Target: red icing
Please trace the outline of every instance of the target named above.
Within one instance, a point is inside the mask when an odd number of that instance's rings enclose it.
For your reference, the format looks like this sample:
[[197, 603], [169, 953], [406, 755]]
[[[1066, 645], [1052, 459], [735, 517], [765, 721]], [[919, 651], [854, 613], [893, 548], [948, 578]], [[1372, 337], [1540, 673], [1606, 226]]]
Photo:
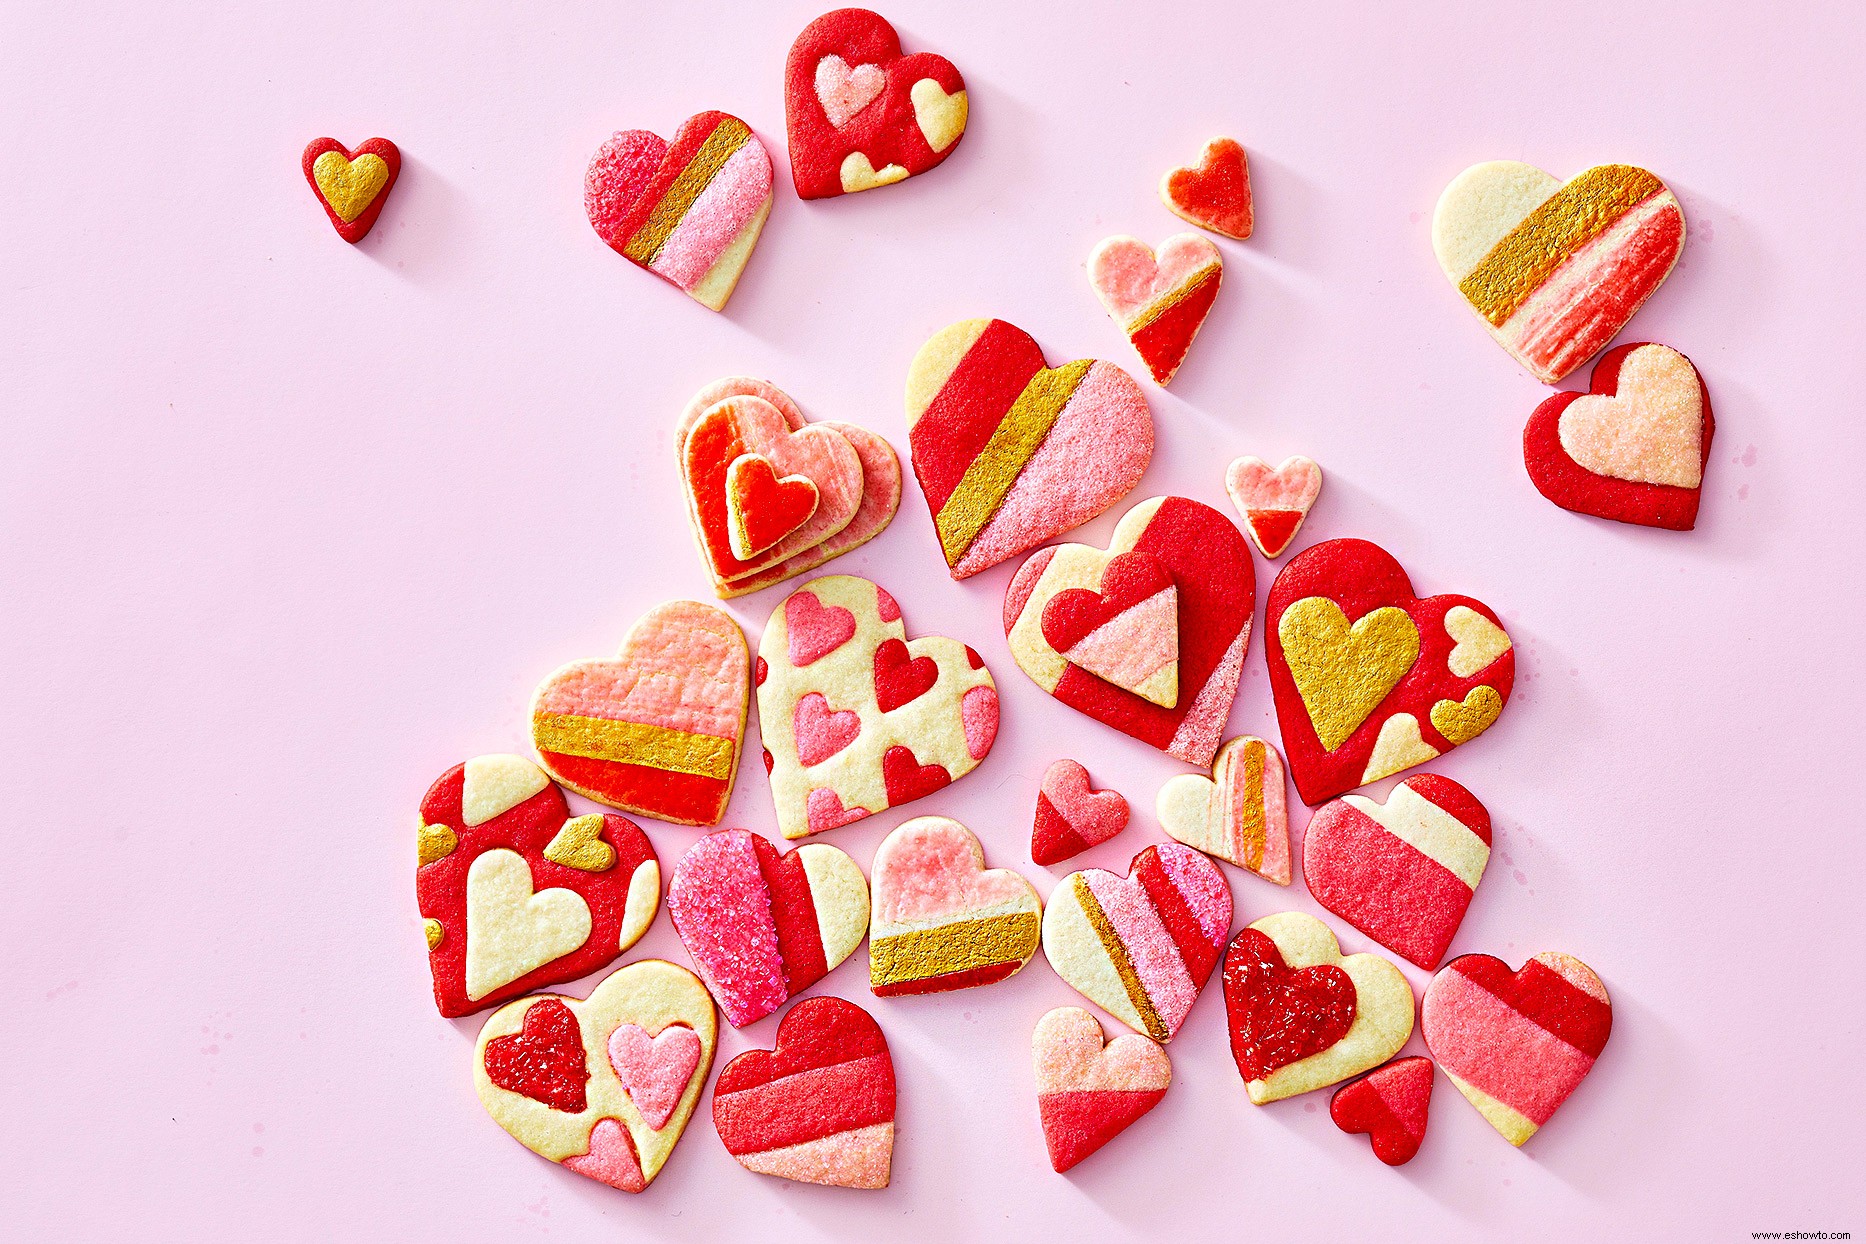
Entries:
[[930, 657], [923, 656], [910, 659], [907, 645], [900, 639], [890, 638], [879, 644], [874, 655], [874, 677], [876, 697], [880, 711], [890, 712], [923, 695], [935, 685], [938, 677], [938, 664]]
[[1241, 239], [1249, 237], [1253, 228], [1253, 207], [1246, 152], [1235, 140], [1225, 138], [1209, 143], [1197, 166], [1175, 168], [1168, 176], [1165, 189], [1169, 201], [1189, 218], [1218, 232]]
[[[301, 164], [304, 175], [334, 228], [345, 241], [354, 244], [368, 234], [382, 211], [399, 176], [401, 160], [397, 146], [389, 140], [377, 137], [365, 141], [353, 152], [334, 139], [321, 137], [308, 144], [303, 153]], [[352, 162], [364, 154], [376, 155], [383, 160], [387, 168], [387, 179], [372, 201], [353, 221], [345, 223], [330, 206], [316, 182], [315, 165], [320, 157], [330, 151], [336, 151]]]
[[801, 856], [794, 851], [783, 855], [764, 837], [754, 834], [752, 838], [762, 877], [769, 895], [779, 948], [789, 994], [794, 995], [822, 978], [828, 970], [816, 909]]
[[492, 1083], [563, 1112], [577, 1114], [586, 1109], [586, 1088], [590, 1075], [579, 1022], [573, 1012], [559, 999], [547, 998], [526, 1009], [520, 1032], [489, 1040], [484, 1051], [485, 1070]]
[[751, 549], [761, 550], [769, 548], [803, 525], [817, 509], [818, 492], [813, 482], [803, 477], [779, 477], [769, 460], [752, 454], [730, 479], [736, 487], [734, 499], [738, 507], [746, 541]]
[[1224, 958], [1223, 982], [1233, 1057], [1245, 1081], [1262, 1080], [1277, 1070], [1330, 1048], [1346, 1035], [1356, 1014], [1357, 996], [1353, 981], [1339, 965], [1329, 964], [1290, 970], [1274, 941], [1262, 931], [1247, 927], [1233, 940]]
[[1298, 510], [1259, 510], [1250, 510], [1246, 516], [1251, 528], [1267, 557], [1274, 558], [1284, 551], [1305, 517], [1305, 512]]
[[937, 764], [920, 765], [914, 753], [904, 745], [894, 745], [884, 753], [882, 765], [885, 789], [890, 807], [894, 807], [935, 792], [951, 782], [950, 774], [944, 767]]
[[1039, 1113], [1053, 1170], [1063, 1172], [1075, 1166], [1156, 1106], [1164, 1098], [1166, 1089], [1150, 1090], [1101, 1090], [1056, 1092], [1038, 1095]]
[[1611, 1032], [1612, 1016], [1610, 1004], [1574, 986], [1563, 975], [1532, 959], [1513, 975], [1505, 962], [1487, 954], [1462, 955], [1446, 966], [1445, 972], [1458, 972], [1548, 1032], [1590, 1057], [1598, 1057]]
[[946, 974], [905, 980], [891, 984], [871, 985], [871, 991], [880, 997], [900, 996], [952, 991], [990, 984], [1006, 979], [1022, 968], [1023, 961], [1012, 960]]
[[738, 1155], [815, 1140], [844, 1131], [892, 1121], [895, 1115], [896, 1087], [891, 1056], [880, 1028], [864, 1010], [842, 999], [821, 996], [797, 1003], [779, 1024], [774, 1051], [752, 1050], [736, 1058], [720, 1072], [712, 1104], [716, 1129], [729, 1152]]
[[1151, 845], [1134, 858], [1129, 873], [1139, 881], [1173, 941], [1196, 992], [1205, 984], [1217, 962], [1223, 936], [1221, 932], [1217, 945], [1208, 938], [1191, 908], [1160, 862], [1159, 847]]
[[1222, 283], [1214, 272], [1180, 300], [1144, 327], [1130, 335], [1130, 339], [1157, 383], [1165, 384], [1171, 379], [1186, 356], [1215, 299]]
[[1417, 1154], [1426, 1132], [1430, 1099], [1434, 1081], [1434, 1065], [1429, 1058], [1414, 1056], [1393, 1060], [1367, 1076], [1339, 1088], [1331, 1097], [1330, 1114], [1336, 1125], [1345, 1133], [1366, 1133], [1370, 1138], [1374, 1155], [1389, 1166], [1403, 1165]]
[[1104, 624], [1126, 610], [1173, 586], [1173, 576], [1159, 560], [1147, 553], [1131, 552], [1114, 557], [1105, 567], [1099, 592], [1081, 588], [1068, 589], [1054, 595], [1045, 606], [1041, 619], [1041, 628], [1045, 641], [1060, 653], [1070, 648]]

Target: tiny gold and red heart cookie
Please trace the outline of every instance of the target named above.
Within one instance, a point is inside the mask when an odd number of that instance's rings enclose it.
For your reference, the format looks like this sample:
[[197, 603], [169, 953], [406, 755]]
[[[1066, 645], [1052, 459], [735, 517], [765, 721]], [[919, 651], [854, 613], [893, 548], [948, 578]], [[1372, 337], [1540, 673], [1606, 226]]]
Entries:
[[352, 151], [330, 137], [313, 140], [303, 151], [302, 170], [337, 232], [346, 242], [357, 243], [372, 229], [399, 175], [402, 160], [395, 143], [379, 137], [369, 139]]

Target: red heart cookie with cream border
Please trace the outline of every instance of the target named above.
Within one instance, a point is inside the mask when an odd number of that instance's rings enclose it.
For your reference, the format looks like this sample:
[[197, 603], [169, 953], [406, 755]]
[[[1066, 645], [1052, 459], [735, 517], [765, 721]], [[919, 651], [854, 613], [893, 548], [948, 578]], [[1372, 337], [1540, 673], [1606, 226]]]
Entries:
[[1104, 239], [1091, 254], [1087, 266], [1090, 283], [1109, 315], [1119, 324], [1157, 384], [1168, 385], [1184, 360], [1219, 291], [1223, 275], [1223, 257], [1214, 244], [1197, 234], [1181, 233], [1165, 240], [1157, 253], [1140, 240], [1126, 235]]
[[1429, 1058], [1414, 1056], [1392, 1060], [1364, 1078], [1337, 1089], [1330, 1101], [1330, 1117], [1343, 1132], [1368, 1134], [1375, 1156], [1391, 1167], [1405, 1164], [1417, 1154], [1426, 1132], [1431, 1094], [1434, 1084], [1434, 1065]]
[[539, 767], [516, 755], [487, 755], [454, 766], [435, 782], [421, 802], [416, 895], [425, 926], [436, 1004], [444, 1017], [465, 1015], [533, 990], [580, 977], [610, 962], [639, 939], [653, 921], [660, 902], [660, 872], [655, 852], [639, 826], [614, 814], [571, 818], [563, 795]]
[[330, 137], [313, 140], [302, 153], [302, 170], [333, 226], [346, 243], [357, 243], [371, 231], [400, 173], [401, 159], [397, 145], [384, 138], [371, 138], [352, 151]]
[[1286, 565], [1273, 584], [1267, 604], [1265, 646], [1275, 704], [1291, 773], [1303, 801], [1311, 805], [1432, 759], [1484, 732], [1499, 716], [1513, 686], [1514, 655], [1510, 639], [1495, 614], [1481, 602], [1458, 595], [1418, 598], [1404, 569], [1387, 552], [1364, 540], [1342, 539], [1311, 546]]
[[1288, 457], [1275, 470], [1254, 455], [1236, 458], [1227, 469], [1226, 489], [1245, 522], [1245, 529], [1264, 557], [1273, 560], [1289, 548], [1322, 487], [1322, 471], [1318, 464], [1303, 456]]
[[1032, 834], [1032, 863], [1050, 866], [1113, 837], [1127, 825], [1130, 812], [1126, 798], [1114, 790], [1090, 790], [1088, 770], [1072, 759], [1059, 759], [1048, 768], [1038, 794]]
[[1283, 761], [1275, 748], [1262, 739], [1242, 735], [1223, 744], [1214, 761], [1210, 779], [1200, 774], [1177, 775], [1163, 785], [1156, 798], [1156, 813], [1164, 832], [1181, 843], [1250, 871], [1278, 885], [1288, 885], [1292, 880]]
[[941, 817], [920, 817], [902, 824], [884, 839], [874, 855], [870, 936], [870, 980], [872, 992], [881, 997], [947, 991], [994, 983], [1017, 973], [1034, 954], [1040, 941], [1042, 904], [1034, 888], [1020, 874], [1008, 869], [986, 869], [983, 849], [975, 835], [957, 821]]
[[791, 47], [786, 68], [785, 93], [790, 161], [796, 190], [801, 199], [825, 198], [889, 185], [938, 166], [957, 146], [968, 120], [968, 101], [962, 77], [948, 59], [929, 53], [904, 54], [895, 28], [878, 14], [852, 7], [827, 13], [807, 26]]
[[1170, 1058], [1159, 1044], [1138, 1034], [1124, 1034], [1104, 1043], [1102, 1028], [1090, 1012], [1077, 1006], [1052, 1009], [1039, 1020], [1032, 1041], [1039, 1114], [1052, 1167], [1057, 1173], [1067, 1171], [1110, 1141], [1162, 1101], [1172, 1079]]
[[1710, 399], [1698, 371], [1682, 353], [1654, 343], [1633, 343], [1610, 350], [1595, 366], [1589, 391], [1556, 393], [1536, 408], [1524, 431], [1524, 461], [1531, 480], [1543, 495], [1564, 509], [1623, 522], [1674, 530], [1694, 528], [1714, 430]]
[[1255, 223], [1247, 157], [1244, 148], [1233, 139], [1221, 137], [1210, 140], [1204, 147], [1198, 165], [1173, 168], [1162, 177], [1159, 194], [1165, 205], [1179, 217], [1200, 227], [1239, 240], [1250, 238]]

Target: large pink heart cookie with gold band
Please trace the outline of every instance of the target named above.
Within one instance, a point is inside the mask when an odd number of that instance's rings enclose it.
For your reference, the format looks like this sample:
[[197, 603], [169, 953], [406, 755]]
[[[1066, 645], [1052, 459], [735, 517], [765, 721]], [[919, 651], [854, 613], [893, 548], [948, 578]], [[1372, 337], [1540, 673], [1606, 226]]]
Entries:
[[969, 773], [988, 753], [997, 735], [999, 711], [995, 682], [975, 651], [955, 640], [934, 636], [909, 640], [898, 603], [878, 585], [854, 576], [827, 576], [799, 588], [775, 611], [760, 640], [756, 677], [764, 755], [781, 832], [791, 840], [825, 831], [924, 796]]
[[1056, 368], [1047, 367], [1040, 347], [1026, 332], [1002, 320], [971, 319], [947, 326], [924, 344], [910, 366], [906, 396], [910, 456], [952, 577], [964, 578], [1029, 549], [1105, 511], [1134, 488], [1151, 458], [1154, 437], [1152, 417], [1138, 384], [1119, 367], [1097, 360], [1077, 360]]
[[712, 1001], [694, 974], [668, 962], [650, 959], [631, 963], [611, 974], [584, 1000], [544, 993], [510, 1003], [489, 1018], [478, 1039], [474, 1081], [483, 1106], [503, 1129], [538, 1155], [625, 1192], [641, 1192], [661, 1172], [698, 1101], [715, 1051], [717, 1032]]
[[1163, 1047], [1146, 1037], [1129, 1033], [1104, 1042], [1101, 1026], [1090, 1012], [1080, 1007], [1059, 1007], [1043, 1015], [1032, 1037], [1034, 1070], [1041, 1123], [1053, 1170], [1064, 1173], [1109, 1142], [1162, 1100], [1172, 1079], [1170, 1059]]
[[891, 832], [877, 849], [873, 865], [870, 937], [870, 987], [881, 997], [947, 991], [995, 983], [1017, 973], [1035, 953], [1041, 937], [1041, 902], [1032, 884], [1011, 869], [987, 869], [982, 845], [964, 825], [948, 818], [933, 816], [912, 819]]
[[377, 137], [365, 141], [354, 152], [330, 137], [315, 139], [304, 150], [301, 161], [303, 173], [340, 238], [354, 244], [367, 235], [377, 220], [398, 177], [401, 165], [399, 150], [392, 141]]
[[602, 803], [681, 824], [713, 825], [723, 816], [736, 772], [748, 700], [749, 653], [737, 624], [720, 609], [690, 601], [675, 601], [652, 608], [629, 631], [616, 658], [576, 661], [559, 669], [539, 686], [531, 705], [532, 737], [547, 770], [565, 786]]
[[1316, 544], [1294, 558], [1277, 577], [1267, 601], [1265, 645], [1273, 695], [1291, 774], [1304, 801], [1312, 806], [1351, 789], [1426, 762], [1478, 736], [1498, 719], [1513, 686], [1514, 656], [1511, 641], [1494, 612], [1477, 600], [1452, 594], [1418, 598], [1405, 571], [1393, 557], [1368, 541], [1347, 539]]
[[1104, 239], [1091, 254], [1088, 263], [1089, 280], [1105, 309], [1126, 334], [1157, 384], [1168, 385], [1186, 356], [1214, 302], [1223, 279], [1223, 259], [1217, 247], [1199, 234], [1183, 233], [1167, 239], [1156, 252], [1138, 239], [1124, 235]]
[[1433, 219], [1431, 240], [1442, 269], [1498, 342], [1544, 383], [1556, 383], [1605, 346], [1667, 277], [1683, 250], [1686, 223], [1678, 200], [1654, 174], [1632, 165], [1601, 165], [1586, 170], [1565, 183], [1526, 163], [1499, 161], [1476, 165], [1459, 175], [1441, 195]]

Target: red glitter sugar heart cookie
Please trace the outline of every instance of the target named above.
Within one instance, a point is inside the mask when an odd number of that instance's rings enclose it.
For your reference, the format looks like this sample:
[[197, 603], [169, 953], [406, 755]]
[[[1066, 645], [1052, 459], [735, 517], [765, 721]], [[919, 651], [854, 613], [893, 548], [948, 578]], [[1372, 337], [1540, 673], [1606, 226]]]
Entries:
[[1414, 1056], [1394, 1060], [1363, 1078], [1336, 1090], [1330, 1101], [1330, 1117], [1343, 1132], [1368, 1134], [1375, 1156], [1389, 1166], [1403, 1165], [1416, 1155], [1425, 1136], [1435, 1068], [1430, 1058]]
[[698, 1101], [716, 1048], [716, 1023], [711, 1002], [699, 979], [685, 969], [658, 959], [629, 963], [610, 975], [584, 1000], [548, 994], [521, 998], [491, 1015], [479, 1036], [475, 1060], [476, 1089], [484, 1107], [499, 1125], [527, 1148], [580, 1174], [626, 1192], [640, 1192], [660, 1173]]
[[1564, 509], [1628, 523], [1675, 530], [1694, 528], [1714, 429], [1710, 400], [1700, 375], [1684, 354], [1655, 343], [1632, 343], [1612, 349], [1595, 365], [1589, 391], [1556, 393], [1536, 408], [1524, 431], [1524, 461], [1531, 480], [1543, 495]]
[[1046, 1013], [1037, 1023], [1032, 1042], [1039, 1113], [1052, 1168], [1064, 1173], [1102, 1147], [1162, 1101], [1173, 1077], [1167, 1051], [1147, 1037], [1126, 1033], [1104, 1043], [1103, 1031], [1093, 1015], [1081, 1007], [1060, 1007]]
[[1250, 871], [1276, 884], [1287, 885], [1292, 881], [1283, 762], [1273, 746], [1261, 739], [1242, 735], [1225, 743], [1214, 760], [1210, 779], [1201, 774], [1180, 774], [1163, 785], [1156, 798], [1156, 813], [1164, 832], [1181, 843]]
[[964, 579], [1103, 513], [1135, 487], [1151, 458], [1154, 436], [1152, 416], [1138, 384], [1121, 368], [1098, 360], [1079, 360], [1049, 369], [1037, 342], [1022, 330], [1001, 320], [972, 319], [947, 326], [924, 344], [910, 366], [906, 396], [910, 456], [952, 576]]
[[[1254, 572], [1248, 547], [1235, 526], [1215, 509], [1182, 497], [1163, 497], [1139, 502], [1120, 520], [1107, 550], [1067, 543], [1037, 552], [1017, 571], [1004, 598], [1004, 623], [1013, 657], [1028, 676], [1063, 703], [1193, 765], [1211, 765], [1239, 682], [1254, 602]], [[1119, 574], [1128, 554], [1139, 552], [1167, 570], [1174, 586], [1176, 686], [1173, 704], [1168, 707], [1096, 675], [1065, 657], [1046, 636], [1049, 608], [1058, 596], [1077, 589], [1107, 595], [1109, 574]], [[1129, 658], [1146, 654], [1142, 667], [1166, 652], [1163, 613], [1156, 626], [1137, 631]]]
[[902, 824], [883, 840], [874, 858], [870, 934], [870, 986], [881, 997], [949, 991], [994, 983], [1017, 973], [1035, 953], [1041, 936], [1041, 901], [1032, 885], [1013, 869], [986, 869], [983, 849], [975, 835], [959, 822], [943, 817], [920, 817]]
[[1291, 545], [1322, 487], [1322, 470], [1313, 460], [1302, 456], [1287, 457], [1275, 470], [1254, 455], [1235, 459], [1227, 469], [1226, 488], [1233, 502], [1245, 520], [1245, 529], [1266, 559], [1275, 559]]
[[570, 817], [563, 794], [535, 764], [513, 755], [487, 755], [454, 766], [435, 782], [421, 801], [416, 896], [424, 920], [436, 1003], [444, 1017], [462, 1016], [533, 990], [576, 978], [605, 965], [637, 941], [653, 921], [660, 901], [660, 872], [654, 849], [637, 825], [618, 815]]
[[786, 68], [785, 100], [792, 176], [800, 199], [825, 198], [889, 185], [937, 166], [954, 150], [966, 127], [969, 106], [962, 76], [948, 60], [930, 53], [903, 54], [897, 31], [884, 18], [866, 9], [852, 8], [828, 12], [807, 26], [791, 47]]
[[724, 308], [754, 248], [772, 204], [773, 169], [767, 150], [742, 119], [712, 110], [687, 119], [669, 142], [646, 130], [617, 131], [593, 156], [585, 177], [585, 209], [592, 226], [606, 244], [633, 263], [665, 279], [714, 312]]
[[401, 165], [399, 150], [392, 141], [378, 137], [367, 140], [353, 152], [335, 140], [327, 137], [314, 140], [304, 150], [301, 162], [303, 172], [340, 237], [352, 244], [360, 241], [372, 229], [398, 177]]
[[1118, 791], [1090, 789], [1088, 771], [1075, 760], [1061, 759], [1052, 764], [1045, 775], [1038, 794], [1032, 834], [1032, 863], [1049, 867], [1114, 836], [1127, 826], [1130, 805]]
[[817, 997], [798, 1002], [779, 1023], [775, 1050], [748, 1050], [722, 1069], [714, 1090], [713, 1109], [715, 1127], [728, 1152], [748, 1170], [795, 1181], [851, 1188], [876, 1189], [889, 1185], [897, 1088], [891, 1056], [883, 1031], [862, 1008], [836, 997]]
[[1189, 232], [1168, 238], [1157, 252], [1138, 239], [1124, 235], [1103, 240], [1090, 255], [1087, 268], [1090, 283], [1106, 310], [1126, 334], [1157, 384], [1168, 385], [1189, 351], [1218, 294], [1223, 275], [1223, 256], [1209, 240]]
[[1180, 166], [1163, 175], [1159, 195], [1166, 206], [1181, 218], [1200, 227], [1242, 241], [1252, 234], [1254, 219], [1247, 156], [1241, 145], [1231, 138], [1219, 137], [1206, 143], [1197, 166]]
[[1478, 601], [1458, 595], [1416, 597], [1406, 572], [1392, 556], [1368, 541], [1347, 539], [1315, 544], [1292, 560], [1277, 577], [1267, 601], [1265, 646], [1275, 704], [1291, 774], [1304, 801], [1309, 805], [1430, 760], [1484, 732], [1500, 714], [1513, 686], [1514, 656], [1510, 640], [1493, 611]]

